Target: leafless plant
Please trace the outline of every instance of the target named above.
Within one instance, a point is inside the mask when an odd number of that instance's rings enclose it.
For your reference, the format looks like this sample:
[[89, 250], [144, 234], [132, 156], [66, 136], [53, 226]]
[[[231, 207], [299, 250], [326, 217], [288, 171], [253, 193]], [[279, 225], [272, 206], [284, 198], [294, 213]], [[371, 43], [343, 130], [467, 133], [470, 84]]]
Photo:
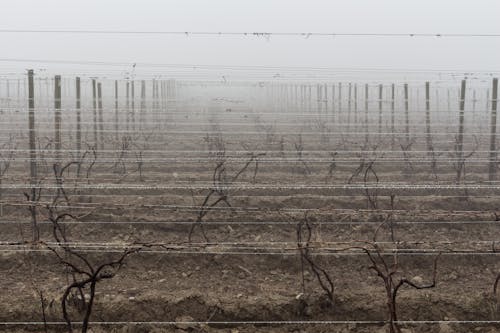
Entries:
[[[141, 250], [141, 246], [134, 246], [130, 248], [126, 248], [122, 254], [116, 258], [109, 258], [97, 263], [88, 255], [86, 255], [73, 246], [70, 240], [66, 229], [62, 222], [67, 219], [71, 219], [77, 221], [92, 213], [90, 212], [77, 216], [68, 212], [65, 208], [70, 201], [68, 193], [64, 187], [64, 182], [62, 178], [63, 171], [73, 165], [78, 165], [77, 161], [66, 163], [62, 168], [54, 164], [54, 173], [58, 186], [55, 194], [51, 202], [45, 206], [47, 220], [52, 224], [52, 235], [55, 242], [43, 242], [46, 247], [53, 253], [59, 262], [67, 271], [71, 278], [71, 280], [65, 288], [62, 296], [61, 305], [63, 317], [67, 324], [68, 332], [73, 332], [72, 320], [68, 308], [68, 304], [72, 300], [79, 310], [83, 312], [82, 327], [81, 332], [86, 333], [93, 308], [96, 292], [97, 284], [102, 281], [113, 278], [122, 267], [127, 257]], [[84, 292], [85, 288], [89, 288], [88, 301], [86, 298]]]
[[31, 217], [31, 226], [34, 237], [33, 241], [38, 241], [40, 236], [38, 221], [38, 213], [37, 215], [40, 200], [42, 193], [42, 185], [43, 179], [38, 179], [36, 185], [37, 186], [32, 186], [30, 193], [26, 192], [23, 193], [28, 203], [28, 209], [30, 213]]
[[9, 135], [9, 141], [0, 146], [0, 216], [3, 216], [3, 208], [2, 199], [3, 191], [2, 187], [3, 179], [6, 173], [9, 169], [11, 163], [14, 158], [14, 153], [16, 148], [14, 144], [13, 135]]
[[472, 157], [476, 152], [479, 146], [479, 142], [476, 136], [477, 135], [473, 135], [474, 146], [470, 152], [464, 153], [456, 135], [455, 139], [456, 143], [454, 146], [454, 152], [450, 155], [454, 160], [453, 166], [456, 172], [455, 183], [460, 184], [466, 177], [466, 169], [465, 167], [467, 159]]
[[380, 229], [388, 224], [384, 221], [375, 231], [372, 241], [361, 242], [365, 245], [353, 247], [362, 250], [367, 256], [371, 264], [369, 269], [374, 271], [383, 282], [385, 288], [386, 296], [387, 313], [389, 318], [389, 333], [401, 333], [401, 329], [398, 323], [398, 313], [397, 296], [402, 287], [407, 286], [418, 290], [435, 288], [437, 284], [437, 263], [440, 256], [440, 252], [434, 259], [432, 274], [432, 279], [430, 283], [424, 284], [418, 283], [407, 278], [401, 270], [399, 262], [398, 250], [395, 242], [390, 243], [396, 247], [392, 250], [392, 255], [386, 253], [386, 251], [377, 240], [378, 233]]
[[330, 180], [332, 178], [335, 171], [337, 167], [336, 159], [338, 154], [338, 152], [331, 152], [330, 155], [331, 161], [329, 162], [328, 169], [328, 175], [326, 179], [326, 181]]
[[334, 286], [333, 281], [327, 271], [318, 265], [311, 255], [311, 247], [312, 229], [306, 213], [303, 219], [297, 225], [296, 233], [297, 237], [297, 247], [299, 252], [301, 263], [302, 285], [303, 292], [306, 292], [304, 271], [305, 273], [305, 264], [307, 263], [314, 274], [318, 282], [328, 298], [331, 304], [333, 304], [334, 298]]
[[410, 154], [411, 148], [415, 142], [414, 138], [410, 140], [412, 141], [407, 142], [404, 144], [400, 144], [401, 149], [403, 154], [403, 158], [405, 165], [405, 166], [403, 170], [406, 175], [410, 175], [409, 174], [414, 171], [413, 163], [412, 163]]
[[116, 161], [113, 166], [113, 168], [114, 172], [122, 175], [126, 174], [127, 170], [126, 164], [124, 160], [131, 146], [132, 140], [133, 139], [129, 136], [123, 136], [121, 142], [120, 153]]
[[298, 172], [304, 175], [308, 175], [312, 173], [309, 167], [303, 158], [303, 153], [304, 147], [303, 143], [302, 136], [303, 135], [299, 134], [298, 139], [298, 141], [294, 143], [295, 148], [297, 157], [297, 160], [295, 168]]
[[[378, 188], [379, 178], [377, 172], [375, 171], [374, 166], [378, 158], [378, 157], [375, 153], [368, 161], [366, 156], [363, 154], [358, 157], [360, 158], [359, 165], [348, 180], [348, 184], [353, 183], [353, 180], [360, 175], [364, 176], [363, 177], [363, 183], [364, 187], [365, 195], [367, 199], [368, 207], [375, 210], [378, 209]], [[372, 184], [371, 177], [374, 177], [375, 181], [375, 185]]]
[[212, 185], [198, 210], [196, 222], [192, 224], [188, 236], [188, 241], [191, 242], [192, 236], [196, 226], [200, 227], [203, 236], [206, 242], [208, 242], [208, 238], [206, 234], [202, 223], [205, 216], [217, 206], [220, 204], [224, 204], [230, 208], [232, 207], [229, 201], [230, 189], [231, 187], [238, 179], [249, 167], [255, 161], [255, 166], [253, 179], [255, 181], [258, 165], [258, 158], [265, 155], [265, 153], [255, 154], [250, 152], [250, 156], [246, 163], [231, 177], [228, 176], [226, 166], [227, 158], [217, 161], [217, 163], [212, 176]]

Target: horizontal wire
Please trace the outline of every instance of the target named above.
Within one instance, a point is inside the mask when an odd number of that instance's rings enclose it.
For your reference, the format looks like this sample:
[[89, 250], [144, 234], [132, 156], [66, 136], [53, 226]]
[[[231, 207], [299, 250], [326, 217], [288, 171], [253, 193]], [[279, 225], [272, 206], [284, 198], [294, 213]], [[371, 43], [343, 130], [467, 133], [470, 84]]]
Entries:
[[[341, 212], [345, 213], [349, 212], [358, 214], [361, 213], [409, 213], [404, 209], [367, 209], [345, 208], [330, 208], [326, 209], [322, 208], [273, 208], [251, 207], [237, 207], [215, 206], [207, 208], [208, 210], [221, 211], [245, 212], [246, 213], [258, 211], [277, 212], [294, 212], [298, 213], [311, 212], [318, 214], [330, 214], [333, 212]], [[158, 210], [174, 210], [199, 213], [200, 206], [190, 205], [178, 205], [142, 204], [138, 207], [134, 207], [127, 203], [122, 204], [110, 203], [106, 203], [100, 206], [101, 209], [113, 209], [110, 207], [125, 207], [131, 209], [149, 209], [154, 208]], [[413, 209], [411, 214], [416, 214], [420, 212], [427, 214], [431, 212], [435, 216], [443, 215], [446, 216], [453, 216], [455, 215], [485, 213], [485, 210], [455, 210], [451, 211], [434, 209]], [[23, 207], [41, 206], [45, 208], [52, 202], [37, 202], [27, 201], [23, 203], [15, 202], [15, 203], [0, 201], [4, 205]], [[65, 209], [88, 209], [101, 204], [97, 203], [88, 203], [86, 204], [80, 203], [80, 206], [64, 206]]]
[[[203, 154], [205, 155], [225, 153], [225, 157], [234, 158], [237, 156], [230, 156], [233, 154], [238, 154], [245, 155], [242, 157], [250, 157], [252, 153], [257, 154], [265, 153], [266, 154], [274, 153], [279, 154], [296, 154], [298, 150], [263, 150], [259, 149], [239, 150], [191, 150], [163, 149], [165, 150], [140, 149], [141, 152], [154, 153], [162, 153], [166, 154], [177, 153], [184, 156], [189, 153]], [[378, 149], [374, 151], [370, 150], [338, 150], [337, 154], [356, 154], [361, 152], [370, 153], [402, 153], [402, 151], [396, 150], [380, 150]], [[331, 153], [333, 150], [315, 150], [305, 149], [299, 151], [304, 154], [313, 153]], [[15, 148], [11, 149], [0, 148], [0, 152], [30, 152], [30, 149]], [[123, 152], [123, 149], [100, 149], [98, 153], [104, 153]], [[66, 152], [73, 153], [85, 151], [84, 149], [79, 150], [75, 149], [58, 149], [57, 152], [64, 153]], [[57, 151], [53, 148], [37, 148], [36, 151], [41, 152], [55, 153]], [[412, 153], [419, 153], [428, 154], [430, 150], [408, 150]], [[433, 149], [432, 152], [437, 153], [449, 153], [451, 150], [445, 150]], [[475, 150], [475, 153], [487, 153], [492, 152], [492, 150]], [[131, 147], [125, 152], [134, 152], [135, 150], [140, 150], [137, 147]], [[260, 162], [262, 157], [258, 157]]]
[[[259, 69], [276, 70], [298, 70], [302, 71], [306, 70], [325, 71], [345, 71], [366, 72], [372, 71], [412, 73], [440, 73], [457, 74], [481, 72], [487, 73], [491, 73], [497, 70], [488, 70], [484, 69], [479, 71], [471, 68], [465, 69], [409, 69], [395, 68], [365, 67], [339, 67], [335, 68], [329, 67], [306, 67], [251, 65], [217, 65], [195, 64], [150, 63], [139, 62], [135, 62], [136, 66], [149, 67], [164, 67], [184, 68], [188, 69], [195, 68], [222, 69], [244, 69], [254, 71]], [[77, 60], [31, 59], [9, 58], [0, 58], [0, 62], [29, 62], [67, 64], [92, 65], [117, 66], [133, 66], [133, 62], [90, 61]]]
[[[238, 150], [198, 150], [194, 149], [190, 150], [186, 150], [168, 149], [158, 150], [139, 147], [131, 147], [126, 149], [99, 149], [98, 153], [132, 153], [138, 151], [145, 153], [158, 154], [178, 154], [184, 156], [192, 154], [190, 153], [200, 154], [194, 156], [199, 158], [205, 156], [226, 154], [220, 157], [229, 159], [251, 157], [251, 154], [266, 154], [266, 156], [274, 154], [280, 155], [283, 154], [296, 155], [298, 150], [291, 150], [285, 149], [281, 150], [258, 149]], [[386, 154], [394, 153], [398, 155], [404, 152], [401, 150], [390, 150], [379, 149], [375, 150], [337, 150], [337, 156], [347, 154], [345, 155], [362, 153], [369, 154], [384, 154], [380, 159], [386, 158]], [[64, 149], [44, 148], [36, 148], [37, 153], [44, 152], [44, 154], [54, 153], [81, 153], [87, 151], [84, 149]], [[331, 154], [333, 149], [325, 150], [303, 149], [299, 151], [304, 155], [313, 154]], [[0, 148], [0, 153], [10, 152], [19, 153], [30, 153], [31, 149], [13, 148]], [[418, 154], [429, 154], [429, 150], [411, 149], [407, 153]], [[432, 149], [433, 154], [440, 154], [453, 152], [455, 151], [449, 150]], [[475, 154], [496, 152], [496, 150], [489, 150], [479, 149], [474, 151]], [[265, 157], [260, 155], [259, 162]], [[302, 159], [307, 161], [307, 157]], [[467, 157], [467, 162], [471, 159]], [[441, 158], [437, 155], [436, 159]], [[244, 155], [242, 156], [235, 156], [233, 155]], [[280, 158], [285, 156], [276, 156]], [[15, 155], [13, 158], [17, 158]]]
[[[347, 195], [339, 194], [320, 194], [316, 195], [312, 194], [297, 194], [295, 193], [291, 195], [269, 195], [253, 194], [240, 195], [230, 195], [230, 198], [239, 199], [261, 199], [270, 198], [274, 199], [281, 198], [293, 198], [314, 199], [318, 198], [322, 199], [327, 198], [343, 198], [354, 199], [360, 197], [367, 199], [365, 194], [360, 195], [352, 194]], [[454, 198], [461, 199], [459, 198], [476, 199], [489, 199], [499, 197], [500, 194], [480, 195], [445, 195], [437, 193], [430, 195], [422, 195], [400, 194], [399, 193], [398, 198], [408, 199], [413, 198], [434, 200]], [[130, 197], [137, 197], [137, 194], [133, 193], [123, 194], [117, 194], [109, 193], [99, 194], [89, 193], [87, 194], [78, 194], [88, 198]], [[3, 193], [2, 197], [21, 197], [25, 198], [24, 194], [16, 193]], [[164, 197], [165, 193], [153, 193], [151, 194], [142, 194], [141, 197]], [[43, 198], [54, 198], [58, 195], [52, 194], [44, 194]], [[192, 198], [205, 198], [205, 195], [191, 195]], [[66, 188], [66, 192], [71, 189]]]
[[[160, 326], [193, 325], [211, 325], [215, 326], [220, 325], [253, 325], [257, 326], [268, 325], [274, 326], [281, 325], [351, 325], [355, 324], [360, 325], [384, 325], [390, 323], [386, 320], [296, 320], [286, 321], [282, 320], [276, 321], [240, 321], [236, 320], [234, 321], [90, 321], [89, 325], [94, 326], [98, 325], [103, 326], [112, 326], [116, 325], [120, 326], [127, 325], [139, 326], [144, 325]], [[443, 324], [466, 325], [481, 325], [500, 324], [500, 320], [397, 320], [393, 322], [402, 325], [436, 325]], [[40, 326], [44, 325], [55, 326], [66, 326], [68, 323], [61, 321], [4, 321], [0, 323], [1, 326]], [[75, 326], [81, 326], [83, 322], [71, 322]]]
[[[391, 136], [400, 137], [406, 137], [408, 133], [378, 132], [363, 132], [363, 131], [343, 133], [334, 133], [317, 131], [315, 132], [296, 132], [274, 131], [269, 134], [275, 135], [314, 136], [321, 136], [331, 138], [338, 138], [342, 139], [345, 136], [360, 136], [362, 137], [366, 135], [377, 136], [386, 136], [387, 141]], [[261, 136], [267, 133], [264, 131], [207, 131], [200, 130], [196, 131], [192, 130], [188, 131], [168, 130], [164, 130], [160, 133], [153, 133], [157, 136], [182, 135], [191, 135], [195, 134], [204, 136], [211, 135], [238, 135], [236, 136], [246, 135]], [[107, 129], [105, 130], [97, 130], [90, 133], [112, 133], [116, 134], [121, 133], [136, 133], [140, 131], [139, 129], [135, 130], [131, 129], [127, 130], [115, 130]], [[492, 134], [483, 132], [467, 132], [463, 133], [463, 137], [471, 136], [490, 137]], [[431, 134], [434, 136], [443, 136], [448, 137], [451, 135], [457, 135], [458, 131], [449, 132], [439, 131], [441, 132]], [[418, 135], [414, 133], [410, 133], [411, 138], [415, 139], [420, 138], [426, 138], [426, 134], [423, 133]], [[56, 132], [53, 130], [42, 130], [36, 129], [35, 133], [52, 134]], [[16, 130], [0, 128], [0, 133], [11, 133], [19, 130]], [[63, 129], [59, 133], [67, 133], [76, 134], [74, 129], [69, 130]], [[24, 130], [21, 132], [28, 132], [28, 130]], [[449, 142], [457, 142], [451, 140]]]
[[[281, 115], [286, 116], [293, 115], [314, 116], [338, 114], [343, 114], [349, 111], [347, 106], [348, 100], [342, 100], [343, 106], [340, 111], [337, 106], [338, 100], [335, 100], [335, 107], [333, 110], [331, 101], [328, 102], [328, 108], [319, 108], [316, 106], [317, 102], [311, 103], [313, 107], [302, 106], [296, 105], [291, 107], [298, 109], [306, 109], [300, 112], [288, 111], [256, 111], [249, 107], [246, 112], [242, 112], [232, 104], [231, 111], [224, 110], [216, 111], [180, 111], [168, 110], [171, 108], [184, 108], [181, 106], [169, 106], [156, 108], [148, 106], [144, 109], [140, 109], [140, 100], [135, 100], [136, 106], [128, 108], [121, 106], [117, 108], [109, 106], [103, 107], [103, 112], [107, 114], [114, 114], [116, 110], [122, 115], [134, 111], [139, 115], [142, 111], [146, 116], [153, 115], [181, 115], [185, 116], [202, 115], [206, 116], [235, 115], [247, 116], [264, 115]], [[10, 112], [17, 115], [29, 112], [33, 110], [35, 114], [59, 111], [66, 112], [76, 112], [77, 111], [89, 113], [95, 111], [91, 106], [78, 108], [72, 107], [62, 107], [58, 109], [51, 106], [38, 106], [32, 109], [25, 106], [16, 107], [4, 105], [0, 108], [5, 112]], [[458, 105], [446, 111], [444, 107], [437, 109], [434, 107], [429, 110], [430, 114], [437, 113], [441, 113], [458, 114], [460, 111], [458, 106], [459, 100], [451, 102]], [[350, 111], [353, 113], [363, 114], [367, 112], [371, 115], [378, 114], [379, 109], [371, 106], [369, 110], [358, 107], [356, 110], [353, 106]], [[489, 109], [464, 110], [465, 115], [478, 114], [489, 114], [493, 111]], [[413, 112], [423, 116], [427, 110], [410, 107], [408, 111], [411, 116]], [[392, 103], [392, 100], [367, 100], [372, 104], [381, 102]], [[407, 111], [399, 107], [394, 109], [396, 115], [403, 113]], [[387, 105], [382, 109], [386, 114], [393, 111]], [[114, 99], [110, 98], [108, 102], [112, 104], [116, 102]], [[24, 104], [28, 102], [28, 99], [19, 100]], [[358, 106], [366, 101], [357, 100]], [[482, 101], [489, 104], [495, 100]], [[398, 104], [405, 102], [396, 100], [395, 103]], [[124, 104], [123, 100], [119, 100], [121, 104]], [[77, 98], [71, 97], [74, 102]], [[205, 101], [206, 104], [214, 101]], [[351, 102], [354, 105], [355, 99]], [[91, 99], [86, 101], [90, 103]], [[426, 102], [423, 99], [422, 104]], [[267, 107], [269, 110], [273, 107]]]
[[500, 34], [490, 33], [399, 33], [388, 33], [366, 32], [355, 33], [335, 32], [257, 32], [211, 31], [171, 31], [151, 30], [147, 31], [133, 30], [67, 30], [60, 29], [56, 30], [44, 29], [0, 29], [0, 33], [29, 33], [52, 34], [117, 34], [121, 35], [125, 34], [132, 35], [161, 35], [202, 36], [218, 36], [263, 37], [268, 38], [272, 36], [295, 36], [307, 38], [315, 36], [334, 37], [435, 37], [491, 37], [495, 38], [500, 37]]
[[[338, 100], [334, 101], [332, 108], [332, 101], [328, 101], [327, 107], [317, 107], [318, 102], [310, 103], [313, 106], [300, 106], [301, 102], [284, 103], [282, 107], [286, 104], [293, 109], [305, 109], [300, 112], [290, 111], [256, 111], [250, 108], [244, 113], [240, 111], [234, 104], [227, 104], [221, 108], [226, 107], [219, 111], [176, 111], [172, 109], [183, 109], [185, 106], [178, 106], [179, 101], [167, 101], [166, 107], [155, 108], [148, 106], [142, 109], [140, 106], [141, 101], [135, 100], [135, 108], [131, 107], [127, 108], [122, 106], [118, 108], [111, 106], [105, 106], [101, 109], [89, 107], [91, 106], [78, 108], [72, 107], [62, 107], [58, 109], [48, 106], [38, 106], [32, 109], [22, 106], [10, 106], [5, 102], [0, 107], [3, 112], [7, 112], [16, 115], [27, 113], [33, 111], [37, 114], [41, 114], [52, 113], [56, 111], [67, 112], [75, 112], [79, 111], [84, 114], [89, 114], [95, 110], [102, 110], [104, 114], [113, 114], [125, 115], [128, 113], [133, 113], [146, 116], [154, 115], [211, 116], [225, 116], [236, 115], [252, 117], [258, 115], [278, 115], [321, 116], [345, 114], [350, 111], [364, 116], [367, 111], [369, 115], [378, 115], [380, 109], [372, 106], [369, 110], [358, 107], [357, 109], [353, 106], [350, 110], [347, 106], [348, 100], [342, 100], [343, 107], [340, 111], [337, 106]], [[458, 100], [451, 103], [458, 105], [448, 110], [444, 106], [438, 109], [434, 107], [429, 110], [410, 107], [408, 113], [413, 116], [415, 113], [423, 117], [428, 110], [431, 115], [436, 113], [455, 114], [460, 113]], [[386, 105], [382, 110], [384, 114], [393, 113], [396, 115], [404, 114], [407, 110], [397, 107], [393, 110], [387, 105], [394, 102], [399, 105], [405, 101], [377, 100], [369, 100], [368, 102], [372, 104], [382, 102]], [[468, 116], [476, 114], [477, 115], [491, 114], [492, 110], [488, 109], [469, 109], [462, 111]], [[103, 101], [108, 105], [116, 103], [117, 102], [111, 98]], [[364, 104], [366, 101], [357, 100], [358, 105]], [[29, 101], [24, 99], [19, 101], [24, 104]], [[483, 101], [489, 104], [494, 100]], [[213, 101], [205, 101], [205, 103], [213, 103]], [[121, 99], [119, 104], [125, 104]], [[72, 102], [77, 98], [71, 97]], [[177, 105], [172, 105], [169, 103], [177, 103]], [[49, 100], [51, 106], [53, 101]], [[355, 102], [353, 99], [352, 103], [354, 106]], [[90, 103], [90, 99], [85, 100]], [[423, 105], [425, 100], [421, 100]], [[272, 110], [272, 107], [266, 107]]]
[[[91, 321], [88, 325], [100, 325], [105, 326], [120, 325], [131, 325], [135, 326], [142, 325], [159, 325], [164, 326], [187, 325], [253, 325], [257, 326], [268, 325], [349, 325], [353, 324], [366, 325], [380, 325], [390, 323], [386, 320], [296, 320], [286, 321], [282, 320], [276, 321], [240, 321], [237, 320], [233, 321]], [[393, 323], [404, 325], [427, 325], [448, 324], [477, 325], [500, 324], [500, 320], [398, 320]], [[59, 321], [3, 321], [0, 325], [7, 326], [38, 326], [42, 325], [59, 326], [66, 326], [67, 322]], [[72, 322], [72, 325], [81, 326], [83, 322]]]
[[[246, 255], [265, 256], [263, 255], [280, 256], [297, 256], [298, 249], [294, 248], [291, 252], [282, 251], [276, 252], [268, 252], [228, 251], [204, 251], [164, 250], [149, 250], [140, 252], [146, 254], [164, 254], [187, 255], [232, 255], [230, 256]], [[395, 249], [392, 251], [384, 252], [380, 252], [381, 255], [393, 255], [396, 253], [400, 256], [434, 256], [439, 253], [442, 256], [475, 256], [500, 255], [500, 252], [482, 251], [458, 251], [448, 252], [441, 249], [417, 252], [404, 252], [403, 249]], [[345, 256], [366, 256], [366, 253], [362, 252], [321, 252], [318, 251], [310, 253], [310, 255], [317, 256], [332, 256], [336, 257]], [[0, 253], [29, 253], [27, 252], [53, 253], [53, 251], [49, 249], [35, 249], [27, 247], [28, 248], [16, 249], [4, 249], [0, 248]], [[113, 249], [93, 249], [83, 248], [81, 249], [77, 249], [78, 252], [87, 253], [123, 253], [124, 249], [119, 250]]]
[[[57, 224], [77, 225], [108, 224], [113, 224], [118, 225], [123, 224], [127, 225], [132, 224], [143, 224], [147, 225], [154, 224], [166, 224], [191, 225], [199, 223], [195, 221], [95, 221], [79, 220], [77, 221], [61, 221]], [[216, 221], [203, 221], [203, 225], [280, 225], [295, 226], [301, 221]], [[491, 220], [469, 221], [391, 221], [392, 224], [409, 224], [407, 225], [420, 224], [424, 225], [426, 224], [433, 225], [437, 224], [450, 225], [485, 224], [491, 224], [500, 226], [500, 221]], [[309, 224], [314, 225], [369, 225], [371, 224], [379, 226], [382, 222], [378, 221], [310, 221]], [[0, 221], [0, 224], [31, 224], [33, 221]], [[49, 221], [37, 221], [39, 225], [47, 224], [52, 225], [53, 223]]]
[[[418, 189], [444, 189], [453, 190], [476, 189], [489, 189], [500, 190], [500, 185], [490, 184], [422, 184], [384, 183], [383, 182], [367, 184], [363, 183], [353, 184], [303, 184], [290, 185], [268, 184], [249, 184], [245, 183], [245, 185], [223, 184], [215, 186], [210, 183], [203, 185], [196, 185], [190, 184], [180, 185], [153, 185], [131, 184], [92, 184], [82, 183], [77, 185], [75, 189], [101, 189], [105, 190], [118, 189], [158, 190], [178, 189], [182, 190], [187, 189], [211, 189], [216, 188], [245, 190], [297, 189], [359, 189], [363, 190], [370, 189], [403, 189], [407, 190]], [[1, 184], [0, 189], [60, 189], [59, 185], [7, 184]]]
[[[352, 240], [350, 241], [304, 241], [300, 242], [294, 241], [269, 241], [235, 242], [190, 242], [170, 243], [164, 242], [140, 244], [134, 243], [112, 242], [85, 242], [77, 241], [71, 242], [67, 241], [55, 242], [43, 242], [43, 245], [50, 246], [88, 247], [103, 247], [107, 248], [111, 247], [120, 248], [134, 248], [146, 246], [148, 247], [161, 246], [169, 249], [178, 248], [192, 248], [223, 247], [240, 248], [265, 249], [278, 249], [272, 246], [292, 246], [293, 250], [297, 248], [297, 244], [309, 244], [311, 248], [330, 250], [339, 250], [339, 248], [329, 248], [324, 245], [345, 245], [349, 247], [344, 248], [353, 250], [361, 244], [365, 244], [369, 241], [359, 240]], [[487, 240], [445, 241], [401, 240], [399, 241], [378, 241], [368, 242], [371, 244], [388, 244], [397, 246], [406, 245], [444, 245], [467, 244], [481, 244], [494, 245], [500, 242], [497, 240]], [[20, 242], [16, 240], [10, 241], [4, 240], [0, 242], [0, 247], [19, 246], [34, 246], [30, 243]], [[398, 248], [403, 251], [414, 249], [408, 248]], [[391, 250], [398, 249], [397, 247]], [[436, 248], [431, 249], [436, 251]]]
[[[219, 127], [226, 126], [239, 126], [243, 127], [258, 126], [258, 124], [251, 122], [228, 122], [226, 121], [218, 123], [206, 122], [179, 121], [175, 120], [166, 120], [164, 125], [171, 126], [201, 126], [213, 126], [215, 125]], [[302, 122], [278, 122], [271, 120], [264, 120], [267, 121], [272, 121], [271, 126], [276, 127], [297, 127], [302, 128], [312, 126], [309, 124], [305, 124]], [[330, 130], [339, 128], [361, 126], [371, 128], [378, 128], [377, 124], [371, 124], [341, 123], [343, 124], [335, 123], [328, 127]], [[78, 124], [90, 127], [95, 124], [100, 125], [106, 125], [113, 126], [119, 123], [112, 121], [106, 121], [102, 122], [98, 121], [94, 122], [88, 121], [83, 121]], [[448, 122], [444, 122], [442, 123], [433, 123], [430, 128], [432, 129], [444, 127], [445, 128], [454, 127], [458, 128], [459, 124], [455, 124]], [[0, 125], [8, 125], [13, 126], [26, 125], [27, 121], [18, 122], [14, 121], [0, 121]], [[464, 127], [468, 129], [474, 128], [490, 128], [491, 124], [483, 124], [476, 126], [469, 125]], [[54, 125], [55, 121], [36, 121], [36, 126], [50, 125]], [[136, 122], [136, 125], [147, 126], [154, 125], [159, 126], [158, 122]], [[428, 126], [424, 124], [412, 124], [411, 128], [425, 128]], [[395, 124], [393, 129], [404, 129], [406, 125], [402, 124]], [[119, 124], [122, 128], [124, 124], [122, 119]], [[78, 123], [74, 121], [70, 124], [76, 126]], [[63, 118], [61, 124], [65, 125], [65, 121]], [[383, 127], [388, 127], [385, 123]]]

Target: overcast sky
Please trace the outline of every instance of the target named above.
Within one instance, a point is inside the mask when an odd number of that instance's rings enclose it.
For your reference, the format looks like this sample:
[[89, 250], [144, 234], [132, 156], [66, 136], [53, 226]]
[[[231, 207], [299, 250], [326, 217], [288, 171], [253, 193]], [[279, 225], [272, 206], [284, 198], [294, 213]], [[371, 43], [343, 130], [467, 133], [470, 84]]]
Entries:
[[[138, 30], [185, 31], [301, 32], [362, 33], [466, 33], [491, 34], [500, 33], [500, 1], [496, 0], [328, 0], [162, 0], [89, 0], [81, 1], [59, 0], [1, 0], [0, 5], [0, 29]], [[272, 36], [268, 39], [261, 37], [178, 36], [160, 35], [122, 35], [26, 34], [0, 33], [1, 58], [59, 60], [164, 63], [170, 64], [288, 66], [345, 68], [446, 69], [500, 71], [500, 38], [416, 37], [288, 37]], [[57, 64], [8, 64], [2, 62], [0, 69], [42, 66], [51, 69], [57, 68]]]

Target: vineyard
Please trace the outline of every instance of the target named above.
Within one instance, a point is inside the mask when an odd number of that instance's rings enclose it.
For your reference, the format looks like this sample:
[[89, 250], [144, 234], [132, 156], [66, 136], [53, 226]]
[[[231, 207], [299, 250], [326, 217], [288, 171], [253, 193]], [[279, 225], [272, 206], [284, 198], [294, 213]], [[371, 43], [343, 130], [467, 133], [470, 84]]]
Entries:
[[469, 78], [388, 82], [277, 81], [210, 81], [151, 78], [119, 79], [59, 76], [51, 77], [29, 70], [26, 74], [0, 79], [0, 273], [0, 330], [12, 332], [297, 332], [499, 332], [500, 226], [497, 119], [498, 80]]

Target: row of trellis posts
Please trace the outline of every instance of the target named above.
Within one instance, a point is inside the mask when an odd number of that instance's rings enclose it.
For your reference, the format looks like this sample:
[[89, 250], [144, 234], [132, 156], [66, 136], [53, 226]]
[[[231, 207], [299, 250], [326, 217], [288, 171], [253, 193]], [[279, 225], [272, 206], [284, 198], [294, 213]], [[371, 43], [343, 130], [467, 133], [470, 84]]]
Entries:
[[[35, 117], [34, 70], [28, 70], [28, 114], [29, 136], [30, 175], [31, 197], [32, 205], [35, 205], [35, 201], [38, 184], [36, 152]], [[490, 131], [489, 158], [489, 181], [495, 181], [497, 172], [497, 151], [496, 142], [498, 83], [498, 79], [494, 77], [492, 85]], [[103, 149], [104, 140], [103, 135], [103, 122], [102, 89], [101, 84], [94, 79], [92, 81], [93, 113], [93, 127], [95, 150], [100, 141], [100, 148]], [[54, 140], [56, 165], [60, 162], [61, 138], [61, 76], [55, 76], [54, 83]], [[456, 148], [458, 161], [463, 160], [465, 100], [466, 80], [462, 80], [460, 88], [459, 111], [457, 142]], [[78, 157], [81, 150], [81, 96], [80, 79], [76, 77], [76, 152]], [[430, 154], [432, 149], [430, 112], [430, 84], [426, 81], [425, 88], [425, 114], [427, 150]], [[410, 141], [409, 117], [408, 84], [404, 84], [404, 93], [405, 131], [406, 140]], [[38, 241], [38, 229], [36, 223], [36, 209], [31, 209], [32, 219], [33, 240]], [[382, 125], [381, 119], [382, 101], [382, 85], [379, 89], [379, 118], [378, 122], [379, 130]], [[394, 85], [391, 86], [393, 101], [391, 105], [391, 125], [394, 129]], [[145, 108], [145, 84], [142, 80], [141, 89], [141, 108]], [[153, 98], [158, 96], [158, 85], [153, 84]], [[134, 89], [133, 83], [127, 82], [127, 92]], [[115, 104], [116, 120], [118, 116], [118, 100], [116, 97]], [[115, 80], [115, 97], [118, 93], [118, 82]], [[115, 122], [115, 131], [118, 136], [118, 122]], [[368, 89], [366, 85], [365, 91], [367, 104]], [[367, 111], [365, 113], [365, 124], [368, 122]], [[365, 111], [369, 106], [365, 105]]]

